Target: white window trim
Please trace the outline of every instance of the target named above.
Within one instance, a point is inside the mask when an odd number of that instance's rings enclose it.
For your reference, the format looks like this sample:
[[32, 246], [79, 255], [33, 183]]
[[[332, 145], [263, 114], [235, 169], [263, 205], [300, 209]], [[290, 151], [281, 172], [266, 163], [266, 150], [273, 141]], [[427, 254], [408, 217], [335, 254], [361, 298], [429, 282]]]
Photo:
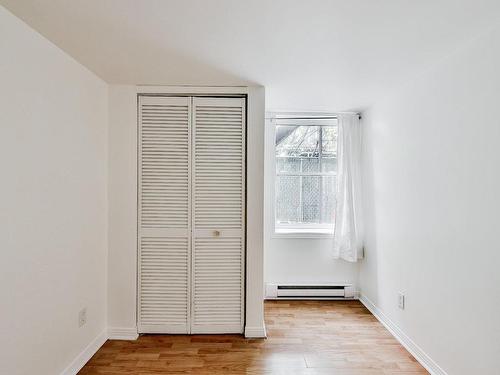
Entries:
[[[269, 167], [267, 175], [269, 180], [268, 189], [268, 222], [272, 227], [270, 232], [271, 238], [299, 238], [324, 239], [333, 238], [333, 226], [326, 224], [310, 224], [296, 225], [286, 224], [276, 225], [275, 204], [276, 194], [275, 190], [276, 170], [275, 143], [277, 119], [278, 117], [279, 125], [283, 124], [283, 119], [287, 117], [331, 117], [337, 115], [330, 113], [319, 113], [297, 112], [283, 113], [270, 113], [266, 114], [266, 136], [267, 152], [265, 156], [266, 163]], [[306, 125], [317, 126], [317, 121], [302, 120], [300, 125]], [[316, 176], [323, 173], [315, 173]]]
[[278, 228], [275, 224], [274, 229], [273, 238], [333, 238], [333, 228], [331, 227], [316, 225], [280, 225]]

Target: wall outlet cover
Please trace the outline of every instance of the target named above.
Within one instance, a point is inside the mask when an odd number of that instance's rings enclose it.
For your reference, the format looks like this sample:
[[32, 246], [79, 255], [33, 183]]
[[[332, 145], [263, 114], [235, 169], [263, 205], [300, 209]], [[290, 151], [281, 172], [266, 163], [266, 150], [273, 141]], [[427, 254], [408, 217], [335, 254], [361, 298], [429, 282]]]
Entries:
[[403, 310], [404, 310], [405, 306], [405, 296], [402, 292], [398, 293], [398, 307]]
[[79, 327], [81, 327], [86, 324], [87, 320], [86, 308], [84, 308], [79, 312], [78, 317], [78, 321]]

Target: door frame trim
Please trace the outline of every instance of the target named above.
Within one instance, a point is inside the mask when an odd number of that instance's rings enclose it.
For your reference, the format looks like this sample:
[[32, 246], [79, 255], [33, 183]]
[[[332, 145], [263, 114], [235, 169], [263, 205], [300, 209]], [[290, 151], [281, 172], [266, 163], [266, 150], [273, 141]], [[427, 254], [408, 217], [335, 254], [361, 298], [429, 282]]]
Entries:
[[[190, 112], [188, 123], [188, 137], [190, 144], [188, 161], [189, 175], [188, 182], [190, 186], [188, 190], [188, 221], [192, 232], [193, 228], [192, 202], [193, 176], [194, 138], [193, 115], [193, 102], [196, 97], [215, 98], [243, 98], [245, 102], [244, 109], [243, 143], [244, 173], [242, 177], [243, 193], [243, 236], [244, 236], [242, 261], [243, 265], [242, 276], [242, 292], [243, 296], [242, 307], [242, 321], [241, 334], [247, 335], [247, 313], [248, 309], [247, 292], [248, 257], [247, 218], [248, 209], [247, 194], [248, 188], [247, 184], [248, 122], [248, 87], [221, 87], [217, 86], [211, 87], [177, 86], [137, 86], [137, 118], [136, 131], [137, 147], [136, 151], [137, 163], [137, 172], [141, 171], [140, 164], [140, 141], [140, 97], [148, 96], [167, 97], [190, 97], [188, 108]], [[136, 200], [136, 220], [137, 224], [136, 231], [137, 235], [136, 243], [136, 324], [138, 332], [140, 335], [139, 308], [139, 288], [140, 266], [139, 252], [140, 240], [140, 214], [139, 210], [140, 188], [140, 174], [136, 173]], [[188, 290], [192, 288], [192, 269], [193, 265], [192, 252], [193, 233], [191, 233], [188, 242], [188, 247], [191, 251], [188, 255], [188, 273], [191, 274], [188, 279]], [[191, 335], [191, 313], [193, 300], [188, 302], [187, 313], [187, 332]], [[162, 333], [163, 327], [150, 326], [147, 331], [153, 333]], [[231, 329], [227, 331], [214, 329], [213, 333], [217, 332], [222, 334], [235, 331]], [[206, 327], [206, 333], [212, 333], [212, 327]], [[178, 327], [169, 333], [183, 333], [176, 331]], [[262, 337], [265, 337], [265, 327], [263, 331]]]

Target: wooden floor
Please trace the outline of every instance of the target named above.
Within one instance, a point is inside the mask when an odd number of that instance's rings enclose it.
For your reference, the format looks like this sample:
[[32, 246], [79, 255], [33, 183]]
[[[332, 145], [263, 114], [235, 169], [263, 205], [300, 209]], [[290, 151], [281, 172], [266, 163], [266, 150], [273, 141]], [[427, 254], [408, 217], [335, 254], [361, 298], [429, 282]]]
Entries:
[[265, 304], [266, 323], [268, 339], [246, 339], [237, 335], [143, 335], [136, 341], [122, 341], [108, 340], [78, 374], [135, 374], [139, 375], [162, 374], [204, 374], [208, 375], [233, 374], [325, 375], [428, 374], [424, 369], [358, 301], [272, 301]]

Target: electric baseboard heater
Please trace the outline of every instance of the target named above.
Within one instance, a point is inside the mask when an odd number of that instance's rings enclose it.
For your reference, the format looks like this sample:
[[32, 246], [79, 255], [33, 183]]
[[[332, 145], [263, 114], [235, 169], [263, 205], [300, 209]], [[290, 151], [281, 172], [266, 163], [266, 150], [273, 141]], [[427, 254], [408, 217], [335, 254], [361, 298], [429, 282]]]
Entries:
[[352, 284], [286, 284], [266, 283], [266, 299], [272, 299], [276, 300], [283, 299], [295, 299], [299, 300], [304, 299], [308, 299], [312, 300], [317, 299], [354, 299], [354, 288]]

